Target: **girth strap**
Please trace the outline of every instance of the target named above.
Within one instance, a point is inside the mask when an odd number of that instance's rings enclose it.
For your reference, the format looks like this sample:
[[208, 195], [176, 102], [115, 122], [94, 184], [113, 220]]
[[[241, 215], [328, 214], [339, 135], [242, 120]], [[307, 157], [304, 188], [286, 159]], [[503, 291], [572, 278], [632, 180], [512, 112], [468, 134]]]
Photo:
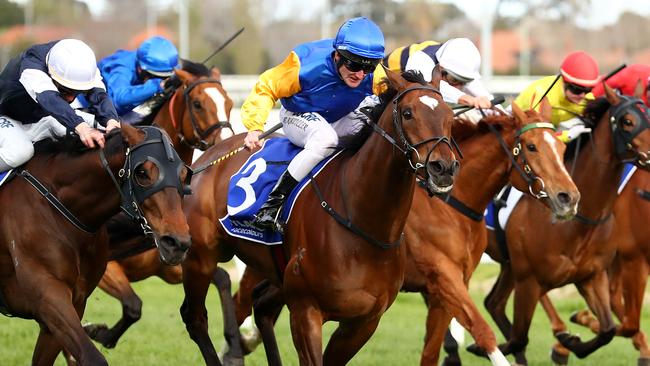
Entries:
[[457, 199], [450, 194], [448, 194], [443, 197], [437, 195], [436, 197], [444, 201], [450, 206], [465, 216], [476, 222], [481, 222], [485, 216], [483, 214], [475, 211], [466, 205], [461, 201]]
[[607, 215], [601, 218], [597, 219], [594, 220], [580, 214], [576, 214], [574, 218], [577, 221], [584, 224], [595, 226], [599, 225], [605, 222], [612, 216], [612, 212], [609, 212]]

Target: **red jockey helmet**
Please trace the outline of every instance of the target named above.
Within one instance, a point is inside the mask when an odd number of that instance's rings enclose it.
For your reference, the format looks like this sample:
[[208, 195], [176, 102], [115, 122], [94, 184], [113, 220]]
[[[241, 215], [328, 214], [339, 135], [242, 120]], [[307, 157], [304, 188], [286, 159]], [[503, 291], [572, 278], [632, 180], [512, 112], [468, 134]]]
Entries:
[[568, 55], [561, 64], [560, 71], [564, 81], [570, 83], [586, 87], [593, 87], [600, 81], [599, 70], [597, 63], [591, 56], [584, 52], [580, 51], [576, 51]]

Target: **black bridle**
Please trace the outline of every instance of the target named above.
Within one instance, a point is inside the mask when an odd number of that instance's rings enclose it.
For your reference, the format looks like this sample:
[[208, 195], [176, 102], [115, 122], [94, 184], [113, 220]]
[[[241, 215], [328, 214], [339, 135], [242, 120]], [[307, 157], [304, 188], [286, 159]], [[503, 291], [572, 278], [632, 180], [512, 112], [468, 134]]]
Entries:
[[198, 149], [204, 151], [210, 146], [205, 140], [214, 130], [222, 128], [229, 128], [234, 133], [231, 123], [228, 120], [224, 121], [219, 121], [209, 127], [205, 130], [202, 130], [198, 124], [193, 111], [190, 94], [193, 89], [198, 85], [206, 83], [212, 83], [222, 85], [220, 80], [212, 78], [202, 78], [184, 87], [183, 91], [183, 95], [188, 113], [190, 117], [190, 121], [193, 129], [192, 133], [195, 138], [195, 141], [190, 141], [186, 139], [182, 132], [182, 120], [178, 136], [181, 142], [194, 149]]
[[[401, 145], [383, 129], [375, 123], [369, 123], [373, 130], [386, 139], [392, 145], [406, 156], [408, 162], [411, 168], [419, 179], [424, 179], [426, 182], [429, 178], [429, 173], [426, 166], [434, 149], [441, 143], [446, 144], [453, 152], [454, 148], [462, 159], [462, 153], [454, 140], [446, 136], [435, 136], [416, 143], [411, 143], [404, 132], [401, 113], [399, 112], [398, 103], [407, 92], [418, 90], [428, 90], [439, 95], [442, 95], [438, 89], [428, 85], [421, 85], [407, 88], [397, 94], [392, 101], [393, 109], [392, 113], [393, 117], [393, 125]], [[423, 164], [417, 148], [430, 142], [434, 142], [429, 150]], [[424, 175], [420, 174], [420, 170], [424, 170]], [[413, 160], [413, 155], [416, 155], [416, 161]]]
[[[631, 162], [643, 167], [650, 164], [650, 159], [649, 152], [640, 152], [632, 146], [633, 139], [645, 130], [650, 128], [650, 110], [641, 99], [625, 96], [619, 96], [623, 102], [610, 107], [610, 125], [615, 152], [619, 160], [624, 163]], [[623, 127], [622, 122], [626, 114], [632, 114], [638, 117], [639, 123], [635, 125], [633, 131], [625, 131]], [[632, 158], [624, 157], [631, 152], [635, 156]]]

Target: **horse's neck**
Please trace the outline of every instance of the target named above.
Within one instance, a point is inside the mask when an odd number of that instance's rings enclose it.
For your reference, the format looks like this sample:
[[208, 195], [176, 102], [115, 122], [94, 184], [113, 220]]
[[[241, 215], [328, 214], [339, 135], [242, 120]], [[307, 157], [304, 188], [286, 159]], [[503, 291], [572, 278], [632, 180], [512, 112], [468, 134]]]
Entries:
[[[85, 154], [73, 157], [59, 155], [53, 159], [52, 163], [47, 168], [57, 173], [52, 178], [56, 192], [54, 192], [64, 206], [70, 210], [79, 220], [87, 226], [94, 228], [99, 227], [111, 217], [119, 212], [121, 199], [116, 187], [106, 171], [101, 164], [98, 151], [94, 150]], [[124, 154], [120, 156], [108, 157], [112, 172], [117, 177], [117, 171], [124, 165]]]
[[349, 218], [363, 228], [370, 224], [378, 230], [374, 232], [380, 238], [387, 238], [391, 241], [396, 240], [401, 235], [412, 201], [415, 180], [415, 176], [409, 166], [405, 156], [377, 133], [373, 133], [364, 145], [348, 162], [341, 172], [345, 175], [343, 180], [340, 176], [333, 178], [345, 184], [340, 188], [344, 191]]
[[[172, 143], [180, 158], [188, 165], [192, 163], [192, 160], [194, 149], [181, 141], [179, 136], [183, 134], [182, 127], [184, 122], [183, 118], [185, 113], [185, 105], [183, 102], [183, 97], [179, 89], [161, 108], [154, 120], [154, 123], [161, 128], [164, 129], [171, 139]], [[173, 122], [175, 122], [175, 127]]]
[[[470, 139], [459, 145], [465, 156], [460, 170], [454, 181], [454, 187], [451, 194], [476, 212], [483, 212], [495, 194], [507, 183], [509, 159], [493, 133], [488, 133]], [[515, 131], [508, 131], [502, 135], [507, 146], [511, 146], [513, 142]]]
[[[614, 151], [610, 127], [607, 120], [602, 120], [593, 133], [593, 145], [590, 141], [582, 149], [577, 158], [575, 171], [573, 179], [581, 194], [579, 213], [591, 219], [601, 218], [609, 214], [612, 209], [617, 196], [617, 188], [624, 165], [618, 160]], [[566, 167], [571, 170], [572, 162]]]

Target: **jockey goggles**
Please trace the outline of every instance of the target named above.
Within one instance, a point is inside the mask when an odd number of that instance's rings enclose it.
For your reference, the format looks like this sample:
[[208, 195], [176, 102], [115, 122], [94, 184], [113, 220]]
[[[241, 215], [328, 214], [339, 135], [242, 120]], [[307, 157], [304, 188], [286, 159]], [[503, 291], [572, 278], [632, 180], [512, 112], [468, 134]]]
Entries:
[[586, 87], [578, 85], [571, 83], [566, 83], [565, 81], [566, 89], [568, 90], [573, 94], [575, 95], [586, 94], [592, 91], [592, 87]]
[[354, 72], [362, 71], [366, 74], [370, 74], [375, 70], [381, 59], [367, 59], [371, 61], [368, 63], [361, 63], [350, 59], [345, 57], [339, 52], [341, 62], [339, 62], [349, 70], [349, 71]]
[[474, 80], [470, 78], [466, 78], [454, 73], [450, 70], [444, 69], [441, 73], [442, 75], [450, 85], [464, 85], [472, 81]]

